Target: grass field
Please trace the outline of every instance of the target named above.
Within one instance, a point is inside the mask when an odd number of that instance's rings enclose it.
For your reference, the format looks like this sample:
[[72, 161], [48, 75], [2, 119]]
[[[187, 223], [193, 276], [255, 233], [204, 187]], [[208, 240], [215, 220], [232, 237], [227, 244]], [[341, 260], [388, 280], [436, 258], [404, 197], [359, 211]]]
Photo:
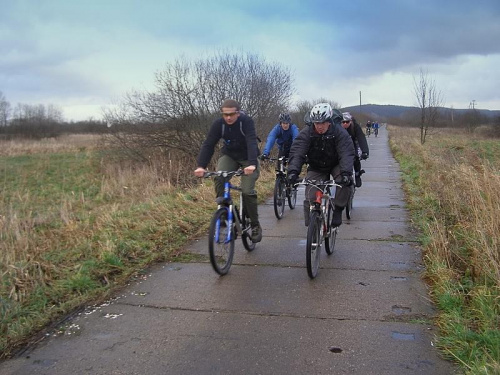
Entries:
[[437, 343], [446, 356], [462, 365], [467, 374], [500, 374], [500, 249], [499, 245], [500, 221], [500, 141], [473, 137], [468, 134], [453, 133], [442, 131], [429, 137], [425, 145], [419, 144], [418, 129], [390, 127], [390, 140], [393, 151], [401, 166], [407, 199], [414, 224], [420, 229], [426, 267], [426, 277], [431, 286], [432, 296], [440, 311], [437, 323], [442, 333]]
[[[153, 262], [186, 259], [179, 250], [188, 240], [205, 232], [212, 212], [215, 207], [213, 187], [211, 181], [188, 188], [177, 188], [163, 178], [159, 179], [155, 169], [147, 166], [125, 167], [105, 164], [91, 137], [84, 143], [81, 138], [68, 137], [61, 146], [55, 142], [20, 144], [13, 142], [3, 144], [0, 160], [0, 350], [2, 357], [8, 356], [19, 345], [27, 341], [46, 326], [81, 305], [104, 299], [115, 289]], [[273, 184], [274, 172], [263, 172], [259, 181], [259, 194], [261, 198], [270, 195]]]

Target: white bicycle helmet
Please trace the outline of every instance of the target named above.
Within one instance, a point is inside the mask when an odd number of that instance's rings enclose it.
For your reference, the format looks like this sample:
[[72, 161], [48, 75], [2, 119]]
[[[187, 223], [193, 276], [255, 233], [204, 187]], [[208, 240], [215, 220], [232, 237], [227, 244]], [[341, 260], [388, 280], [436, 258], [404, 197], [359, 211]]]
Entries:
[[348, 112], [344, 112], [343, 114], [342, 112], [343, 120], [344, 121], [352, 121], [352, 115]]
[[325, 122], [332, 119], [333, 113], [332, 107], [327, 103], [320, 103], [315, 105], [314, 105], [310, 113], [310, 121], [314, 123], [319, 122]]

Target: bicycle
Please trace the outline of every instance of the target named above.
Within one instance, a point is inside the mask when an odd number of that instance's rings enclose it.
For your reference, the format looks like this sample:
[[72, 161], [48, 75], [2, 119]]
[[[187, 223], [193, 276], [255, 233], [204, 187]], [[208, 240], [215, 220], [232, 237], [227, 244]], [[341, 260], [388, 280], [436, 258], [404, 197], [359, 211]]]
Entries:
[[321, 248], [324, 240], [325, 244], [325, 250], [328, 255], [332, 254], [334, 250], [338, 228], [330, 226], [333, 217], [334, 207], [334, 198], [331, 193], [331, 187], [343, 187], [337, 184], [333, 180], [323, 181], [309, 180], [305, 179], [301, 182], [298, 182], [297, 185], [310, 185], [318, 189], [315, 194], [315, 200], [311, 202], [310, 211], [309, 224], [307, 233], [306, 250], [306, 263], [308, 276], [312, 279], [317, 276], [319, 269]]
[[367, 127], [366, 128], [366, 136], [369, 137], [371, 133], [371, 128]]
[[224, 195], [215, 199], [218, 206], [212, 217], [209, 229], [208, 241], [209, 249], [210, 261], [213, 268], [219, 275], [223, 275], [227, 274], [231, 266], [234, 254], [235, 239], [240, 235], [244, 246], [247, 251], [253, 251], [256, 245], [251, 240], [251, 224], [244, 207], [242, 193], [240, 197], [239, 207], [234, 203], [231, 197], [231, 190], [236, 190], [241, 192], [241, 187], [231, 184], [229, 180], [234, 176], [240, 176], [244, 174], [243, 169], [235, 171], [204, 172], [204, 178], [216, 176], [225, 178], [224, 189]]
[[374, 128], [374, 133], [375, 137], [378, 137], [379, 128]]
[[274, 189], [273, 202], [275, 215], [279, 220], [283, 217], [285, 206], [285, 200], [288, 200], [288, 204], [290, 209], [294, 209], [296, 205], [297, 195], [297, 189], [290, 184], [287, 177], [286, 164], [288, 159], [283, 156], [277, 158], [268, 158], [269, 161], [277, 161], [276, 170], [276, 177]]

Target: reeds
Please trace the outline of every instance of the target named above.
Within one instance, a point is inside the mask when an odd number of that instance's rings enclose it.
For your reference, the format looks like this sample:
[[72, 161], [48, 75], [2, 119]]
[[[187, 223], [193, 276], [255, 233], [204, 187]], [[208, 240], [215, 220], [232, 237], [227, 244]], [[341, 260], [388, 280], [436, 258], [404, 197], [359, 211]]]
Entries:
[[402, 168], [408, 202], [415, 225], [421, 230], [424, 258], [426, 266], [425, 276], [431, 283], [433, 297], [440, 310], [440, 315], [437, 321], [442, 331], [442, 336], [438, 342], [441, 348], [464, 365], [469, 374], [491, 373], [500, 367], [500, 249], [499, 245], [500, 217], [500, 142], [458, 133], [442, 131], [433, 135], [424, 146], [417, 143], [418, 135], [416, 129], [390, 127], [391, 146]]

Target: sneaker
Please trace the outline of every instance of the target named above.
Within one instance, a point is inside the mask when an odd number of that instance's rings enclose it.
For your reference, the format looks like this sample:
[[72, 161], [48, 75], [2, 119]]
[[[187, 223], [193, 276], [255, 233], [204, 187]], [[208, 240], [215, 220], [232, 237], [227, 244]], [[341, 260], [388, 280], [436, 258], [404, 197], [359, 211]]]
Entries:
[[252, 229], [251, 238], [252, 242], [255, 243], [260, 242], [262, 239], [262, 229], [259, 223], [255, 225], [252, 225]]
[[332, 221], [331, 223], [332, 227], [337, 227], [341, 225], [342, 223], [342, 210], [339, 210], [335, 209], [333, 213]]

